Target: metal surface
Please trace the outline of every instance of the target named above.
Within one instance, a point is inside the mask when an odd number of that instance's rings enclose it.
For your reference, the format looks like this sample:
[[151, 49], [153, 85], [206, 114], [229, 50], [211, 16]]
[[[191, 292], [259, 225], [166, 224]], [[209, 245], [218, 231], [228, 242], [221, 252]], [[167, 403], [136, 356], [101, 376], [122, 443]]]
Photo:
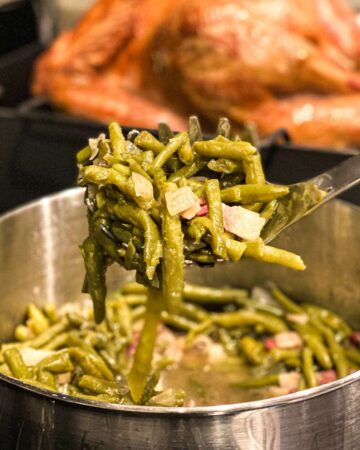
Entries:
[[[1, 450], [26, 449], [81, 449], [85, 450], [122, 449], [196, 449], [291, 450], [295, 449], [358, 450], [360, 439], [360, 371], [345, 378], [324, 386], [278, 398], [236, 405], [198, 408], [158, 408], [108, 405], [80, 400], [27, 387], [4, 376], [0, 376], [0, 434]], [[0, 339], [10, 337], [15, 324], [22, 319], [26, 304], [30, 301], [40, 304], [46, 301], [62, 302], [79, 299], [83, 273], [78, 245], [87, 230], [81, 193], [76, 189], [42, 200], [3, 216], [0, 223]], [[248, 261], [237, 264], [222, 264], [211, 269], [192, 268], [188, 274], [188, 279], [215, 285], [251, 285], [273, 280], [295, 297], [326, 305], [345, 316], [356, 327], [360, 327], [360, 209], [334, 200], [285, 232], [273, 244], [302, 253], [309, 269], [300, 273]], [[131, 275], [114, 269], [109, 276], [114, 286]]]

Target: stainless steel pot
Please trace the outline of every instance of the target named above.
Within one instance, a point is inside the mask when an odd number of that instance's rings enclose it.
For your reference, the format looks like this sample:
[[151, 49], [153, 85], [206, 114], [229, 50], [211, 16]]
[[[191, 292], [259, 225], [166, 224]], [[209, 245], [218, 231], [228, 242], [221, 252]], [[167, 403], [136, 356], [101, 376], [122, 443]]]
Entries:
[[[190, 408], [161, 408], [106, 405], [45, 392], [0, 375], [0, 446], [2, 450], [25, 449], [74, 449], [91, 450], [118, 449], [201, 449], [286, 450], [297, 449], [360, 450], [360, 371], [343, 379], [324, 386], [278, 398], [248, 403], [212, 407]], [[0, 221], [0, 340], [9, 338], [16, 323], [21, 320], [27, 303], [32, 300], [40, 304], [46, 300], [61, 303], [79, 298], [83, 271], [78, 245], [86, 231], [82, 192], [76, 189], [43, 199], [3, 216]], [[246, 261], [235, 264], [224, 264], [211, 269], [192, 269], [188, 274], [189, 279], [214, 285], [229, 284], [247, 286], [273, 280], [295, 297], [326, 305], [339, 312], [356, 327], [360, 327], [360, 209], [335, 200], [288, 230], [274, 243], [302, 254], [308, 267], [304, 273], [294, 273], [289, 270]], [[111, 282], [117, 284], [132, 275], [115, 269], [111, 274]]]

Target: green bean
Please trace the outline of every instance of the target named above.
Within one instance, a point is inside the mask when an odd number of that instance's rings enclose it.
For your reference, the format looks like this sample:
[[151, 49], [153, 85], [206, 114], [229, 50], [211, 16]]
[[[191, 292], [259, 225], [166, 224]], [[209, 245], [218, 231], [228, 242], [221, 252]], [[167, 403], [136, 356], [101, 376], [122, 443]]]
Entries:
[[129, 162], [129, 166], [132, 172], [135, 172], [141, 175], [145, 178], [150, 181], [152, 181], [151, 177], [148, 174], [141, 166], [139, 163], [132, 159], [130, 159]]
[[131, 294], [138, 295], [146, 295], [147, 293], [147, 288], [144, 286], [135, 282], [130, 282], [121, 287], [121, 291], [123, 295], [133, 295]]
[[156, 155], [160, 153], [164, 148], [164, 144], [157, 139], [150, 133], [147, 131], [141, 131], [136, 137], [134, 141], [135, 144], [141, 148], [145, 150], [150, 150]]
[[228, 188], [221, 191], [221, 200], [226, 203], [237, 203], [248, 204], [254, 202], [268, 202], [283, 196], [287, 194], [290, 189], [286, 186], [277, 185], [271, 184], [248, 184], [244, 185], [236, 185]]
[[224, 328], [218, 328], [218, 331], [217, 329], [219, 339], [225, 350], [228, 355], [235, 356], [237, 353], [237, 342], [231, 336], [228, 331]]
[[284, 360], [284, 363], [287, 368], [298, 369], [300, 369], [302, 366], [302, 362], [300, 358], [299, 357], [295, 357], [293, 358], [289, 358]]
[[132, 310], [132, 321], [133, 323], [140, 319], [144, 317], [146, 309], [145, 306], [138, 306]]
[[108, 128], [110, 137], [111, 145], [113, 151], [113, 155], [115, 160], [120, 161], [122, 160], [122, 155], [126, 150], [125, 139], [123, 135], [122, 131], [120, 127], [116, 122], [113, 122], [109, 124]]
[[246, 176], [246, 184], [259, 184], [264, 185], [266, 181], [261, 161], [261, 157], [258, 152], [253, 155], [251, 155], [243, 161], [243, 165]]
[[162, 311], [161, 316], [162, 321], [166, 324], [176, 328], [184, 331], [188, 331], [192, 330], [196, 326], [196, 322], [194, 322], [194, 321], [176, 314], [170, 314], [166, 311]]
[[37, 335], [41, 333], [46, 330], [49, 326], [49, 321], [44, 314], [37, 306], [33, 304], [29, 304], [27, 309], [27, 313], [29, 318], [27, 321], [27, 326]]
[[101, 247], [93, 237], [90, 236], [86, 238], [81, 247], [85, 266], [88, 288], [93, 302], [94, 316], [96, 323], [101, 323], [105, 316], [105, 299], [106, 295], [105, 274], [106, 266], [105, 266], [103, 253]]
[[308, 347], [304, 347], [302, 354], [303, 368], [303, 372], [306, 382], [307, 386], [310, 388], [317, 386], [318, 382], [317, 381], [317, 376], [313, 366], [314, 366], [313, 355], [313, 354], [312, 350]]
[[13, 376], [19, 379], [29, 380], [34, 378], [30, 370], [25, 364], [21, 355], [20, 351], [16, 348], [10, 348], [4, 351], [4, 357], [5, 361], [10, 369]]
[[292, 300], [278, 288], [275, 286], [271, 289], [271, 293], [274, 298], [282, 307], [282, 308], [291, 313], [300, 314], [304, 314], [305, 310], [299, 305]]
[[332, 369], [332, 362], [328, 350], [323, 343], [316, 334], [314, 334], [310, 326], [296, 324], [292, 326], [300, 333], [300, 334], [304, 340], [307, 346], [310, 348], [319, 364], [325, 369]]
[[243, 289], [231, 289], [227, 288], [221, 289], [187, 283], [185, 283], [183, 296], [185, 300], [195, 303], [202, 304], [223, 304], [232, 303], [247, 298], [247, 291]]
[[150, 168], [148, 173], [153, 174], [165, 164], [170, 157], [172, 155], [182, 147], [186, 141], [187, 137], [187, 133], [183, 132], [184, 133], [180, 133], [173, 138], [169, 140], [169, 143], [165, 147], [155, 158]]
[[9, 367], [6, 363], [1, 363], [0, 366], [0, 373], [7, 376], [11, 377], [12, 375], [12, 373]]
[[344, 350], [341, 345], [337, 342], [333, 332], [329, 327], [325, 327], [324, 332], [325, 339], [327, 343], [331, 357], [335, 365], [337, 373], [339, 378], [343, 378], [349, 374], [349, 366]]
[[224, 327], [228, 328], [246, 326], [254, 326], [259, 324], [263, 326], [265, 330], [273, 334], [288, 330], [286, 323], [284, 321], [277, 317], [267, 313], [263, 313], [247, 310], [241, 310], [235, 312], [214, 314], [212, 318], [215, 323]]
[[164, 306], [164, 302], [161, 290], [150, 286], [148, 289], [148, 294], [147, 307], [145, 315], [145, 320], [138, 345], [136, 349], [132, 366], [129, 374], [128, 381], [129, 386], [132, 397], [136, 403], [140, 401], [145, 387], [147, 378], [151, 370], [151, 365], [157, 330], [160, 319], [161, 312]]
[[261, 377], [257, 378], [254, 378], [246, 379], [240, 382], [234, 383], [231, 384], [231, 386], [239, 388], [249, 389], [253, 389], [265, 387], [273, 385], [278, 385], [279, 383], [279, 374], [272, 374], [268, 375], [265, 375]]
[[178, 155], [181, 162], [188, 166], [189, 165], [193, 163], [194, 159], [194, 155], [189, 139], [187, 138], [185, 142], [180, 148], [178, 151]]
[[284, 361], [291, 359], [295, 359], [299, 357], [300, 355], [300, 350], [296, 349], [286, 349], [274, 348], [269, 351], [270, 358], [276, 363]]
[[222, 190], [226, 189], [239, 184], [243, 182], [244, 180], [244, 175], [242, 172], [240, 173], [226, 174], [221, 177], [220, 182], [220, 186]]
[[115, 205], [113, 209], [115, 214], [122, 220], [133, 223], [133, 225], [138, 226], [144, 230], [144, 236], [145, 240], [144, 247], [144, 259], [146, 266], [146, 274], [149, 280], [152, 280], [157, 266], [159, 263], [160, 258], [162, 254], [162, 246], [158, 229], [156, 225], [146, 211], [129, 204], [127, 205]]
[[213, 159], [208, 162], [207, 167], [213, 171], [216, 172], [224, 174], [228, 174], [237, 173], [242, 171], [242, 163], [238, 161], [222, 158], [218, 158], [220, 159]]
[[61, 321], [51, 326], [41, 334], [32, 340], [28, 341], [26, 344], [36, 349], [44, 346], [54, 339], [68, 328], [69, 324], [68, 320], [64, 318]]
[[254, 241], [252, 242], [248, 242], [244, 253], [245, 256], [258, 260], [270, 263], [282, 265], [291, 268], [295, 270], [304, 270], [305, 266], [300, 256], [282, 249], [277, 248], [270, 246], [265, 245], [262, 241]]
[[42, 370], [54, 373], [59, 373], [70, 372], [74, 370], [74, 367], [71, 361], [69, 353], [65, 349], [64, 351], [58, 352], [47, 357], [43, 359], [35, 366]]
[[28, 328], [27, 326], [21, 324], [17, 326], [15, 330], [15, 338], [19, 341], [27, 341], [34, 337], [34, 335], [33, 331]]
[[349, 348], [345, 348], [345, 354], [348, 359], [354, 363], [358, 365], [360, 365], [360, 351], [358, 350], [354, 347], [347, 347]]
[[92, 153], [91, 147], [87, 146], [82, 149], [76, 154], [76, 159], [78, 164], [84, 164], [88, 163]]
[[222, 207], [220, 189], [218, 180], [212, 179], [205, 182], [205, 189], [209, 210], [209, 215], [212, 225], [213, 229], [212, 238], [212, 246], [214, 254], [220, 258], [227, 259], [226, 246], [224, 236], [224, 231]]
[[99, 357], [91, 353], [88, 353], [80, 348], [70, 347], [68, 350], [71, 358], [81, 367], [85, 374], [91, 375], [100, 378], [104, 378], [110, 381], [112, 381], [114, 377], [111, 371], [107, 367], [103, 360]]
[[200, 141], [194, 142], [193, 147], [195, 152], [202, 156], [212, 158], [227, 158], [241, 161], [245, 159], [249, 156], [256, 153], [256, 149], [250, 144], [246, 142], [241, 141], [237, 142], [231, 142], [227, 143], [214, 140], [210, 140], [206, 141]]
[[90, 375], [83, 375], [80, 379], [78, 385], [83, 389], [95, 394], [107, 394], [111, 396], [119, 397], [123, 397], [127, 392], [126, 386], [121, 386], [119, 383], [105, 380], [101, 378], [97, 378]]
[[195, 141], [199, 141], [203, 139], [200, 123], [197, 117], [193, 115], [189, 117], [189, 138], [192, 145]]
[[159, 123], [158, 128], [158, 133], [159, 139], [163, 144], [167, 145], [172, 138], [174, 137], [174, 134], [171, 129], [167, 123]]
[[263, 343], [255, 339], [250, 336], [245, 336], [240, 339], [240, 347], [246, 358], [249, 362], [255, 365], [260, 365], [264, 363], [265, 359], [265, 348]]
[[184, 302], [180, 302], [177, 308], [177, 312], [186, 318], [197, 322], [201, 322], [207, 319], [209, 316], [208, 312], [203, 308], [195, 304]]
[[340, 332], [343, 337], [347, 337], [351, 335], [352, 331], [345, 321], [339, 316], [333, 312], [327, 309], [319, 307], [320, 306], [314, 305], [304, 304], [303, 307], [310, 316], [318, 317], [322, 322], [336, 332]]
[[55, 391], [56, 393], [57, 389], [56, 388], [50, 385], [46, 384], [34, 379], [20, 378], [19, 377], [20, 381], [21, 381], [29, 385], [31, 385], [39, 389], [46, 390]]
[[230, 238], [225, 235], [225, 242], [226, 250], [228, 258], [232, 261], [239, 261], [244, 253], [247, 247], [245, 243]]
[[202, 169], [206, 166], [207, 162], [195, 156], [193, 161], [190, 165], [186, 165], [182, 167], [175, 172], [171, 175], [170, 176], [168, 181], [171, 182], [177, 182], [182, 179], [185, 178], [189, 178], [193, 176]]
[[208, 332], [209, 333], [212, 329], [214, 324], [212, 319], [210, 318], [209, 318], [198, 324], [193, 327], [188, 333], [186, 337], [186, 341], [185, 342], [187, 346], [191, 345], [194, 339], [200, 334]]
[[183, 235], [180, 219], [178, 215], [171, 216], [166, 206], [165, 193], [177, 189], [175, 185], [170, 183], [165, 186], [162, 196], [163, 210], [162, 230], [163, 248], [162, 273], [162, 283], [163, 295], [166, 307], [168, 311], [174, 312], [181, 299], [184, 285], [184, 264]]
[[64, 332], [59, 334], [53, 338], [53, 339], [43, 346], [42, 347], [43, 351], [44, 350], [52, 351], [57, 350], [63, 347], [67, 344], [68, 337], [68, 333]]
[[231, 138], [230, 137], [230, 123], [227, 117], [220, 117], [218, 122], [216, 134], [224, 137], [227, 139]]
[[[130, 167], [125, 165], [121, 163], [116, 163], [112, 165], [112, 169], [113, 169], [121, 175], [125, 177], [129, 177], [131, 174], [131, 172]], [[98, 204], [99, 206], [99, 202], [97, 202]]]
[[50, 324], [54, 324], [58, 322], [59, 320], [58, 313], [57, 315], [56, 307], [54, 303], [46, 303], [43, 308], [44, 312], [50, 323]]
[[273, 200], [267, 203], [266, 203], [260, 213], [260, 216], [265, 219], [265, 224], [269, 221], [276, 209], [278, 205], [278, 204], [277, 200]]
[[48, 387], [48, 389], [55, 390], [56, 390], [56, 382], [55, 377], [51, 372], [44, 370], [39, 370], [37, 374], [37, 381]]

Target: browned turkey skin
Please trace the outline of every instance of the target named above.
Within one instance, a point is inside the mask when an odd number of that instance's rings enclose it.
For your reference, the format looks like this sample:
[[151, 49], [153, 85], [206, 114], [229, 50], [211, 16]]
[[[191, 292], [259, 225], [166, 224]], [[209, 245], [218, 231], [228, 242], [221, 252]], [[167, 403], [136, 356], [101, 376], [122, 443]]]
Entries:
[[355, 14], [348, 6], [345, 0], [199, 0], [99, 0], [87, 13], [73, 30], [63, 33], [39, 59], [35, 69], [33, 88], [35, 94], [45, 95], [55, 104], [75, 114], [106, 121], [117, 120], [123, 125], [153, 127], [166, 120], [174, 130], [186, 127], [186, 116], [190, 113], [200, 114], [209, 124], [214, 123], [220, 115], [226, 115], [237, 125], [251, 120], [256, 123], [261, 135], [265, 136], [281, 126], [287, 128], [295, 140], [301, 143], [341, 148], [360, 145], [360, 31]]

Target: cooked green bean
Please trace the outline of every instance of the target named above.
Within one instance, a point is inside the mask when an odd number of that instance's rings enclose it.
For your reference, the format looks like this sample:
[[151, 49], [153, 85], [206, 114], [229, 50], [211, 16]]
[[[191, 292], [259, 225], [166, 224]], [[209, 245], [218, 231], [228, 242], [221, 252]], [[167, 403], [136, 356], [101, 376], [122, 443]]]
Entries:
[[247, 242], [245, 251], [244, 255], [257, 260], [269, 263], [277, 264], [281, 265], [297, 270], [304, 270], [305, 266], [300, 256], [294, 254], [285, 250], [266, 245], [261, 241], [255, 241], [251, 242]]
[[111, 144], [113, 152], [114, 159], [118, 161], [122, 161], [122, 154], [126, 151], [125, 140], [122, 131], [120, 127], [116, 122], [113, 122], [108, 125]]
[[273, 385], [278, 385], [279, 383], [279, 375], [277, 374], [269, 374], [271, 375], [267, 375], [257, 378], [252, 378], [241, 381], [242, 382], [232, 383], [233, 387], [249, 389], [253, 389], [265, 387]]
[[278, 303], [287, 311], [291, 313], [300, 314], [304, 314], [305, 312], [303, 308], [292, 300], [278, 288], [274, 286], [271, 291], [272, 296], [273, 296]]
[[89, 236], [84, 241], [81, 247], [84, 261], [89, 292], [93, 301], [94, 313], [95, 322], [99, 323], [105, 318], [105, 299], [106, 295], [105, 272], [106, 268], [104, 260], [104, 256], [101, 247], [93, 237]]
[[236, 185], [228, 188], [221, 191], [221, 200], [226, 203], [237, 203], [248, 204], [254, 202], [269, 202], [285, 195], [288, 193], [289, 188], [285, 186], [269, 184], [247, 184], [245, 185]]
[[240, 339], [240, 347], [245, 356], [249, 362], [255, 365], [260, 365], [264, 363], [265, 359], [265, 348], [262, 342], [255, 339], [250, 336], [246, 336]]
[[225, 259], [227, 258], [225, 238], [224, 237], [224, 223], [222, 209], [220, 189], [218, 180], [212, 179], [214, 180], [207, 180], [205, 183], [205, 190], [209, 208], [209, 215], [213, 230], [212, 237], [212, 247], [215, 255], [221, 258]]
[[144, 325], [141, 333], [139, 343], [136, 350], [132, 367], [128, 379], [131, 395], [135, 402], [140, 402], [143, 393], [148, 375], [149, 376], [151, 369], [151, 365], [157, 330], [164, 301], [161, 290], [150, 286], [148, 289], [148, 295], [147, 306]]
[[303, 373], [306, 381], [307, 386], [310, 388], [317, 386], [317, 376], [313, 366], [314, 366], [313, 355], [313, 354], [312, 350], [308, 347], [304, 347], [302, 354], [303, 369]]
[[136, 137], [134, 141], [135, 144], [141, 148], [145, 150], [151, 150], [155, 155], [159, 154], [163, 149], [164, 151], [164, 144], [157, 139], [150, 133], [147, 131], [141, 131]]
[[194, 142], [193, 147], [195, 152], [202, 156], [210, 158], [226, 158], [243, 161], [245, 159], [249, 156], [256, 153], [256, 149], [250, 144], [246, 142], [241, 141], [235, 142], [224, 142], [213, 140], [207, 141], [198, 141]]
[[246, 326], [254, 326], [259, 324], [262, 325], [265, 330], [271, 333], [279, 333], [288, 329], [288, 328], [285, 322], [279, 318], [270, 314], [257, 312], [249, 310], [242, 310], [234, 312], [213, 315], [213, 320], [215, 323], [227, 328]]
[[360, 366], [360, 351], [358, 350], [354, 347], [347, 347], [349, 348], [345, 348], [345, 354], [348, 359], [354, 363]]
[[5, 361], [10, 369], [13, 376], [19, 379], [23, 379], [27, 380], [34, 379], [33, 375], [29, 369], [25, 364], [19, 350], [16, 348], [10, 348], [4, 351], [4, 355]]
[[[163, 210], [162, 228], [163, 250], [162, 273], [162, 286], [164, 299], [167, 310], [172, 312], [176, 311], [177, 306], [181, 300], [184, 286], [184, 264], [183, 235], [180, 218], [178, 215], [171, 216], [165, 204]], [[164, 189], [162, 200], [163, 203], [166, 203], [165, 198], [166, 193], [177, 189], [174, 184], [168, 183]]]
[[161, 316], [162, 321], [166, 324], [181, 330], [185, 331], [189, 331], [193, 329], [197, 325], [194, 321], [177, 314], [170, 314], [166, 311], [162, 311]]

